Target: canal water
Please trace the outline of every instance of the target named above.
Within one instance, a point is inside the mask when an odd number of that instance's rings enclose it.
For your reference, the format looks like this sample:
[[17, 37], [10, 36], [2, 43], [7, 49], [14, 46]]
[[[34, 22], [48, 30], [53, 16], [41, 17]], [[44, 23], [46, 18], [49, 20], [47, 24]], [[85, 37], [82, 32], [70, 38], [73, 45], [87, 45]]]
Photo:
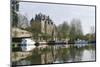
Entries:
[[96, 56], [95, 53], [96, 55], [95, 50], [95, 44], [89, 44], [83, 47], [77, 48], [79, 47], [73, 46], [75, 44], [68, 44], [66, 45], [58, 45], [52, 46], [54, 45], [50, 46], [46, 46], [45, 48], [43, 47], [37, 47], [32, 51], [32, 55], [24, 59], [22, 59], [16, 62], [11, 63], [17, 65], [30, 65], [45, 64], [60, 63], [77, 62], [79, 62], [83, 61], [81, 62], [88, 61], [95, 61]]

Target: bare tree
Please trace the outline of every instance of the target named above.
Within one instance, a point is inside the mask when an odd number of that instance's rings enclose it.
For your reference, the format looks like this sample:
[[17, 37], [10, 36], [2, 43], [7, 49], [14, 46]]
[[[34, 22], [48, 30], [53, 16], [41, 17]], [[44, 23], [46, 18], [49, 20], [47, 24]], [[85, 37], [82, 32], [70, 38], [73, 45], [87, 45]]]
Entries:
[[95, 27], [93, 26], [91, 26], [90, 32], [91, 34], [95, 34]]
[[29, 22], [26, 16], [19, 14], [18, 17], [18, 27], [21, 28], [25, 29], [26, 28], [29, 26]]

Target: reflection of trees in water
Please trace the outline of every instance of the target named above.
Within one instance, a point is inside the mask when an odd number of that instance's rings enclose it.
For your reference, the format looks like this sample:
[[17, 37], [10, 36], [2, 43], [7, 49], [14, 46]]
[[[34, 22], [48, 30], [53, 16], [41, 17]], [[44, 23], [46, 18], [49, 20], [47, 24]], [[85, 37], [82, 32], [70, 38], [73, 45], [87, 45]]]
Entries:
[[64, 61], [68, 60], [69, 52], [68, 48], [62, 47], [58, 47], [56, 50], [56, 60], [54, 61], [59, 61], [61, 63], [66, 62]]
[[92, 53], [91, 58], [96, 60], [96, 56], [95, 58], [96, 54], [95, 56], [95, 51], [93, 50], [91, 50], [91, 55]]
[[84, 49], [76, 49], [76, 52], [75, 61], [81, 61], [83, 50]]
[[87, 46], [86, 45], [85, 50], [89, 51], [90, 55], [90, 57], [91, 59], [89, 60], [96, 60], [96, 56], [95, 52], [96, 48], [95, 44], [89, 44], [89, 46]]
[[96, 46], [94, 44], [90, 44], [86, 46], [85, 47], [86, 50], [92, 50], [90, 49], [95, 50], [96, 48]]
[[[39, 58], [38, 54], [39, 55], [41, 56], [43, 57], [39, 59], [37, 63], [39, 63], [40, 60], [40, 64], [43, 63], [43, 64], [46, 63], [52, 63], [56, 61], [59, 61], [59, 63], [68, 62], [68, 60], [71, 60], [71, 62], [80, 61], [82, 60], [82, 54], [83, 56], [82, 52], [83, 54], [84, 50], [88, 49], [89, 51], [91, 48], [87, 46], [88, 47], [83, 47], [79, 48], [72, 46], [69, 48], [62, 47], [60, 46], [61, 47], [55, 46], [48, 46], [47, 48], [41, 49], [36, 50], [37, 52], [34, 52], [36, 56]], [[48, 62], [49, 58], [48, 60], [48, 54], [50, 59], [51, 57], [52, 61], [50, 62]], [[37, 61], [36, 59], [35, 63]], [[93, 52], [92, 51], [92, 53], [93, 53]], [[37, 56], [36, 54], [37, 53]], [[41, 54], [39, 54], [39, 53], [40, 53]], [[93, 57], [94, 57], [94, 56], [93, 55]], [[35, 58], [35, 57], [34, 56], [34, 58]]]
[[[70, 54], [69, 53], [71, 61], [71, 62], [80, 61], [82, 61], [82, 57], [84, 52], [84, 50], [88, 50], [91, 54], [92, 57], [91, 58], [94, 58], [95, 56], [94, 52], [95, 48], [95, 46], [89, 44], [89, 45], [82, 47], [79, 48], [72, 46], [69, 48]], [[90, 59], [90, 60], [91, 60], [92, 59]]]
[[73, 46], [69, 48], [70, 54], [69, 53], [71, 61], [73, 62], [77, 61], [81, 61], [82, 55], [84, 48], [78, 48]]
[[61, 55], [63, 56], [61, 57], [64, 62], [68, 60], [69, 55], [68, 48], [63, 48], [62, 50], [62, 54]]
[[88, 46], [79, 48], [72, 46], [68, 48], [60, 46], [49, 46], [45, 48], [38, 48], [38, 47], [33, 50], [32, 52], [32, 56], [29, 57], [24, 60], [32, 62], [29, 64], [44, 64], [53, 63], [57, 61], [58, 61], [58, 63], [70, 62], [68, 61], [73, 62], [78, 61], [82, 61], [82, 57], [84, 52], [84, 50], [89, 50], [87, 51], [92, 52], [90, 53], [94, 55], [91, 55], [91, 58], [94, 58], [95, 56], [94, 47], [92, 46]]
[[70, 47], [69, 49], [70, 53], [71, 54], [69, 54], [71, 59], [73, 60], [71, 61], [75, 61], [74, 58], [75, 60], [76, 50], [74, 47]]

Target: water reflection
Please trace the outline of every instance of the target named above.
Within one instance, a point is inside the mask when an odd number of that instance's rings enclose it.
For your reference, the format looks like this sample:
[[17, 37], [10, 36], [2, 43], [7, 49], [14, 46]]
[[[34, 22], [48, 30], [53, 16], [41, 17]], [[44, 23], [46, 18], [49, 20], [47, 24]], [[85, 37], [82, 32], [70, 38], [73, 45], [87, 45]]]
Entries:
[[32, 52], [32, 55], [24, 59], [17, 61], [19, 62], [13, 62], [17, 65], [25, 65], [29, 64], [27, 65], [34, 64], [42, 64], [57, 63], [62, 63], [69, 62], [84, 61], [95, 61], [95, 46], [90, 44], [88, 45], [87, 46], [78, 48], [74, 46], [68, 45], [64, 46], [66, 45], [58, 45], [52, 46], [48, 46], [44, 48], [40, 48], [36, 47]]

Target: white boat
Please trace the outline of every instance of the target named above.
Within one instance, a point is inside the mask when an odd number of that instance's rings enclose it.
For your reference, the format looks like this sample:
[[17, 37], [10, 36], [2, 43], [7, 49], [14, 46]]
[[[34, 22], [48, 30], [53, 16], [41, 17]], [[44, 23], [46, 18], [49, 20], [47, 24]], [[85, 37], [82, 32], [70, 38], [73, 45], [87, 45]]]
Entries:
[[33, 50], [36, 46], [35, 45], [36, 42], [34, 41], [30, 38], [24, 38], [23, 40], [22, 38], [21, 47], [22, 51], [29, 51]]
[[79, 47], [77, 48], [85, 46], [89, 43], [88, 42], [84, 40], [79, 40], [79, 38], [76, 42], [75, 40], [75, 46]]

